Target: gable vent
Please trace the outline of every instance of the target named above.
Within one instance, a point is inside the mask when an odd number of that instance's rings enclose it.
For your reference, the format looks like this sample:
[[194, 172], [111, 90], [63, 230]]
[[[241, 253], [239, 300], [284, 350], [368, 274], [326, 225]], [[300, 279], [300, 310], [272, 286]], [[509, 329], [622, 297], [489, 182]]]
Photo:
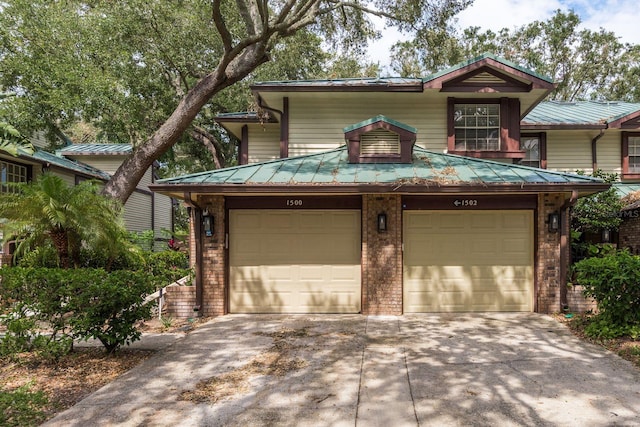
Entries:
[[488, 72], [483, 72], [476, 75], [465, 80], [465, 82], [470, 83], [495, 84], [505, 83], [506, 82], [502, 79], [493, 75]]
[[384, 129], [376, 129], [361, 135], [360, 144], [360, 154], [363, 155], [388, 154], [400, 154], [400, 139], [398, 134]]

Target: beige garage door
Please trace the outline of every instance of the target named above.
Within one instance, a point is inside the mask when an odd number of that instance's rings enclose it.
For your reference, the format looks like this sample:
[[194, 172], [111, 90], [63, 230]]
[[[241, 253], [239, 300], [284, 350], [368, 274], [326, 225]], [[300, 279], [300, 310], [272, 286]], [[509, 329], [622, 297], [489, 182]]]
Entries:
[[361, 294], [360, 229], [360, 210], [297, 210], [230, 210], [230, 313], [360, 313]]
[[533, 311], [533, 211], [471, 211], [463, 212], [441, 211], [405, 211], [404, 219], [404, 312]]

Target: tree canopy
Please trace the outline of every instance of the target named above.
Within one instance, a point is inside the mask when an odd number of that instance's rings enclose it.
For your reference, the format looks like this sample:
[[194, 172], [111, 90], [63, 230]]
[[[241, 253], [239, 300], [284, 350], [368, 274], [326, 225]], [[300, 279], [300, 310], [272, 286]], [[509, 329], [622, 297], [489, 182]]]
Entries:
[[490, 30], [483, 31], [478, 27], [465, 28], [460, 35], [451, 26], [435, 28], [423, 33], [418, 32], [413, 40], [396, 44], [393, 49], [392, 70], [403, 76], [415, 76], [428, 74], [486, 52], [490, 52], [551, 78], [559, 84], [551, 99], [570, 101], [584, 99], [611, 99], [635, 102], [640, 100], [640, 46], [621, 42], [613, 31], [580, 29], [581, 19], [575, 12], [557, 10], [554, 16], [545, 21], [536, 21], [514, 29], [505, 28], [496, 33]]
[[[66, 129], [85, 122], [100, 140], [133, 143], [134, 151], [104, 188], [104, 193], [122, 201], [126, 200], [147, 168], [163, 155], [176, 158], [193, 155], [194, 147], [206, 146], [210, 155], [200, 155], [202, 163], [209, 156], [214, 166], [225, 166], [232, 154], [212, 119], [218, 112], [245, 110], [252, 105], [245, 88], [250, 79], [296, 79], [376, 70], [353, 59], [361, 57], [369, 41], [379, 37], [370, 20], [372, 16], [384, 17], [388, 25], [421, 30], [442, 26], [453, 16], [469, 4], [471, 0], [387, 0], [344, 2], [335, 0], [223, 1], [182, 0], [178, 2], [134, 0], [123, 2], [98, 0], [88, 1], [15, 0], [0, 7], [0, 87], [18, 94], [16, 98], [2, 104], [0, 112], [21, 131]], [[341, 61], [347, 54], [351, 61]], [[172, 150], [179, 143], [180, 150]]]

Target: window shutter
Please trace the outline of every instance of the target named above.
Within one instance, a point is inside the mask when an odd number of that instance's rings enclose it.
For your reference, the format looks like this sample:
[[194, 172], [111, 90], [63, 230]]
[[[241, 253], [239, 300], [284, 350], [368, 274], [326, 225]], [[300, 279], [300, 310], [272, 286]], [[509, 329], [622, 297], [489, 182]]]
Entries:
[[400, 139], [398, 134], [384, 129], [377, 129], [361, 135], [360, 144], [360, 154], [363, 155], [390, 154], [400, 154]]

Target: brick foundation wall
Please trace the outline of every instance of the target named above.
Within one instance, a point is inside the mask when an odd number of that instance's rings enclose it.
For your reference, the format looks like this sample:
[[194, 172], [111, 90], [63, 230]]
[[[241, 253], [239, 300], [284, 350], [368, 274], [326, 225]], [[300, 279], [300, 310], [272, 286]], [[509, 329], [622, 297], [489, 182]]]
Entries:
[[[403, 292], [402, 287], [402, 220], [401, 197], [397, 195], [363, 195], [362, 216], [362, 313], [372, 315], [402, 315]], [[387, 213], [387, 232], [378, 232], [377, 225], [377, 219], [379, 213]]]
[[553, 233], [548, 231], [548, 214], [555, 212], [559, 212], [561, 207], [564, 202], [564, 196], [561, 194], [539, 194], [538, 200], [537, 237], [538, 247], [536, 263], [536, 277], [537, 291], [536, 295], [537, 311], [543, 313], [559, 312], [560, 308], [560, 239], [561, 235], [560, 231]]
[[199, 199], [198, 202], [201, 207], [209, 212], [214, 218], [214, 232], [211, 237], [201, 236], [203, 252], [202, 260], [203, 282], [203, 294], [202, 309], [200, 315], [205, 317], [218, 316], [226, 314], [226, 299], [225, 280], [226, 272], [225, 233], [225, 208], [223, 196], [208, 196]]
[[633, 254], [640, 255], [640, 217], [632, 217], [630, 218], [625, 218], [619, 229], [619, 248], [627, 248]]
[[166, 315], [178, 318], [190, 318], [196, 316], [197, 314], [193, 309], [196, 302], [195, 286], [173, 286], [166, 288], [165, 301], [165, 310]]
[[595, 301], [591, 298], [585, 298], [583, 295], [583, 287], [574, 285], [568, 288], [567, 295], [567, 303], [569, 311], [581, 313], [589, 311], [597, 311], [597, 306]]

